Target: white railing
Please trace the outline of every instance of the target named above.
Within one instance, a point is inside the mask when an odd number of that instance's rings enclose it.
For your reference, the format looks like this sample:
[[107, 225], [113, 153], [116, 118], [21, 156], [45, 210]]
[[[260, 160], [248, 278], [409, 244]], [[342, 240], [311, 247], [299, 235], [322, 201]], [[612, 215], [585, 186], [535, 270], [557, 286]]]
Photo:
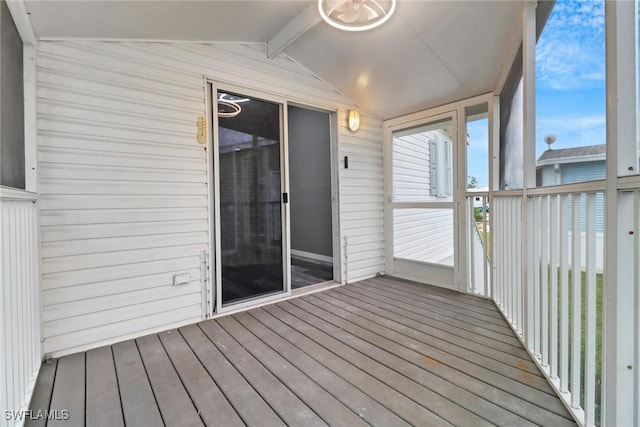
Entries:
[[26, 410], [39, 370], [41, 359], [38, 264], [38, 238], [37, 211], [34, 195], [22, 192], [0, 188], [0, 386], [0, 426], [20, 425], [21, 421], [17, 411]]
[[467, 232], [467, 257], [468, 263], [467, 276], [467, 292], [486, 297], [491, 297], [491, 286], [490, 288], [492, 270], [491, 265], [490, 241], [489, 200], [489, 196], [487, 192], [469, 192], [466, 197], [467, 225], [466, 234]]
[[[495, 301], [566, 404], [584, 426], [600, 425], [602, 365], [602, 293], [604, 280], [602, 269], [604, 232], [597, 218], [602, 218], [604, 182], [587, 187], [581, 192], [579, 186], [559, 187], [529, 191], [526, 202], [522, 196], [494, 196], [492, 208], [496, 211], [493, 218], [495, 254]], [[526, 239], [526, 256], [522, 256], [522, 238]], [[522, 215], [523, 204], [526, 206], [526, 217]], [[526, 234], [522, 233], [525, 220]], [[520, 262], [525, 259], [524, 270]]]
[[492, 222], [492, 231], [491, 235], [494, 278], [494, 300], [514, 329], [521, 335], [523, 331], [522, 286], [522, 195], [516, 194], [493, 197], [491, 208]]

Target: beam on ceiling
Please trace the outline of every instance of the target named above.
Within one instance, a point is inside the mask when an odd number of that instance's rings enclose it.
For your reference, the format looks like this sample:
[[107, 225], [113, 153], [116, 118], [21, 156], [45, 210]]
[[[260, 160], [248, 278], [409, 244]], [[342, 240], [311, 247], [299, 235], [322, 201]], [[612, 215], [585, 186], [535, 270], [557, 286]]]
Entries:
[[8, 0], [6, 3], [13, 20], [22, 40], [23, 44], [32, 45], [36, 42], [36, 38], [30, 19], [30, 14], [27, 10], [24, 0]]
[[318, 23], [321, 19], [318, 10], [316, 2], [313, 2], [294, 18], [281, 30], [267, 42], [266, 48], [267, 56], [270, 60], [275, 57], [306, 32]]

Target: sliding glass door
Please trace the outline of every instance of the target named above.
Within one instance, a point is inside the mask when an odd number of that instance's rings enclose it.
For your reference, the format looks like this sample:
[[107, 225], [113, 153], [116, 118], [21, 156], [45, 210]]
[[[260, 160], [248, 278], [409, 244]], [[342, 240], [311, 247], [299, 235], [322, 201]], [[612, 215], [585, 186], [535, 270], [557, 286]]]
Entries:
[[214, 172], [218, 178], [216, 204], [215, 210], [216, 214], [216, 284], [222, 307], [287, 291], [284, 235], [283, 231], [285, 212], [283, 149], [283, 104], [277, 103], [226, 91], [218, 90], [215, 94], [218, 103], [213, 113], [217, 115], [217, 136], [214, 140]]

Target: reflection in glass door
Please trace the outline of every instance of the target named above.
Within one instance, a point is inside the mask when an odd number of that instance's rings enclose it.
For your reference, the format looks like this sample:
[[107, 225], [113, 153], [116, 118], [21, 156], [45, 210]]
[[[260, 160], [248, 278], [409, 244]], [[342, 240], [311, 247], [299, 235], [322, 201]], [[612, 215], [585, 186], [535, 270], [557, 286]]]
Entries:
[[449, 114], [420, 122], [396, 127], [391, 134], [391, 195], [390, 199], [393, 269], [394, 274], [416, 280], [427, 278], [435, 284], [449, 287], [453, 285], [453, 269], [455, 262], [454, 197], [454, 183], [453, 179], [455, 132], [455, 114]]
[[223, 306], [284, 291], [285, 287], [283, 263], [283, 226], [281, 157], [282, 143], [282, 108], [279, 104], [227, 92], [217, 91], [218, 111], [217, 165], [219, 177], [219, 244], [218, 266], [221, 270], [221, 298]]

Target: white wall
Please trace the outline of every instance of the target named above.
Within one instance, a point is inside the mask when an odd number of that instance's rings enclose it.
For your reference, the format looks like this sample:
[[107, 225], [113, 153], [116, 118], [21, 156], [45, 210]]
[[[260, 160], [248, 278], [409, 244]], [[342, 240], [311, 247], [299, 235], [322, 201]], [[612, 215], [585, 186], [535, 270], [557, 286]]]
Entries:
[[[0, 409], [18, 411], [27, 409], [41, 362], [38, 263], [37, 210], [35, 203], [36, 194], [0, 187]], [[20, 415], [3, 413], [0, 416], [0, 426], [20, 425]]]
[[[454, 245], [454, 234], [453, 213], [452, 209], [409, 209], [393, 208], [393, 252], [395, 258], [440, 264], [453, 265]], [[429, 143], [442, 137], [434, 130], [393, 137], [393, 192], [394, 202], [411, 202], [442, 201], [442, 199], [430, 195], [432, 169]], [[446, 178], [447, 166], [446, 158], [444, 155], [437, 166], [442, 178]]]
[[[349, 156], [349, 169], [340, 169], [340, 206], [341, 244], [348, 236], [348, 264], [342, 270], [350, 282], [384, 271], [382, 146], [381, 121], [362, 113], [361, 131], [353, 135], [344, 126], [351, 102], [286, 57], [266, 61], [262, 45], [222, 44], [218, 45], [88, 41], [84, 42], [40, 42], [38, 49], [37, 96], [39, 164], [40, 172], [44, 336], [46, 353], [60, 355], [199, 320], [202, 315], [200, 286], [199, 251], [209, 250], [208, 217], [207, 153], [196, 141], [196, 118], [205, 112], [204, 75], [215, 80], [283, 96], [294, 102], [339, 111], [339, 157]], [[174, 273], [191, 272], [191, 284], [178, 287], [171, 286]]]

